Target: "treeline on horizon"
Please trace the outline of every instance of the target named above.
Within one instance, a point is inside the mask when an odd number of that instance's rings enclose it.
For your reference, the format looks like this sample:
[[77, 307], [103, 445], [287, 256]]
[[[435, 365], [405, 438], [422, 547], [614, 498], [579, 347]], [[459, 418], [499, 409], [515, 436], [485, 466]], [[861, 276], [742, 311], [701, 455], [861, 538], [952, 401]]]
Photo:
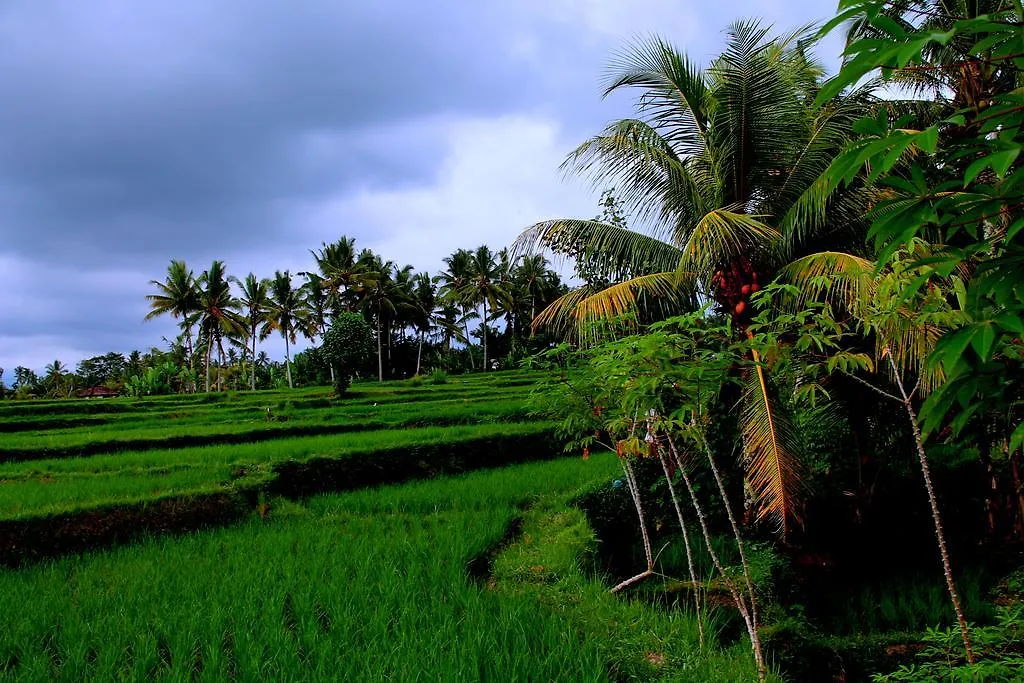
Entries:
[[[274, 388], [331, 384], [334, 373], [317, 344], [340, 312], [361, 314], [373, 331], [376, 352], [359, 367], [360, 375], [383, 379], [412, 377], [428, 369], [458, 373], [519, 366], [519, 361], [552, 343], [548, 336], [531, 334], [531, 322], [538, 313], [568, 290], [543, 254], [511, 255], [508, 249], [493, 250], [484, 244], [472, 250], [459, 249], [444, 259], [445, 268], [439, 273], [417, 272], [412, 265], [400, 266], [369, 249], [357, 250], [354, 238], [342, 237], [313, 251], [315, 270], [299, 272], [277, 271], [268, 279], [250, 272], [243, 277], [228, 274], [225, 263], [217, 260], [197, 275], [183, 260], [171, 260], [164, 279], [150, 282], [155, 291], [146, 297], [151, 308], [146, 320], [168, 315], [177, 321], [180, 332], [166, 350], [113, 352], [81, 360], [74, 372], [58, 359], [46, 366], [42, 376], [22, 365], [14, 369], [12, 386], [5, 389], [0, 369], [0, 397], [70, 397], [98, 387], [135, 396], [201, 391]], [[272, 360], [258, 345], [272, 335], [278, 335], [286, 342], [284, 362]], [[291, 347], [302, 337], [314, 345], [292, 356]]]

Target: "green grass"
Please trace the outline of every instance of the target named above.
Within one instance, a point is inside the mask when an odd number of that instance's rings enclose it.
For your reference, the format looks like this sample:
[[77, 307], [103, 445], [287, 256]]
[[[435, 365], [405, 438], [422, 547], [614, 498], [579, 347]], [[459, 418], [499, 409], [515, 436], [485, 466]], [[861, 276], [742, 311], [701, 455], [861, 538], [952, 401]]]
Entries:
[[318, 499], [307, 508], [288, 503], [272, 511], [270, 521], [178, 539], [155, 539], [133, 547], [0, 574], [0, 610], [16, 616], [0, 633], [0, 675], [9, 680], [203, 679], [208, 680], [505, 680], [606, 681], [606, 665], [598, 645], [566, 617], [550, 610], [531, 596], [491, 592], [467, 578], [466, 564], [502, 537], [525, 496], [573, 489], [614, 469], [610, 457], [602, 463], [566, 460]]
[[173, 490], [184, 490], [210, 492], [266, 479], [276, 464], [320, 458], [373, 458], [374, 454], [394, 449], [450, 444], [453, 450], [479, 439], [543, 434], [553, 427], [546, 423], [496, 423], [475, 425], [361, 432], [327, 436], [281, 439], [247, 444], [125, 452], [82, 458], [64, 458], [0, 464], [0, 519], [48, 515], [123, 502], [135, 502]]
[[528, 401], [521, 396], [498, 394], [486, 402], [462, 398], [410, 403], [389, 402], [376, 405], [340, 405], [314, 409], [277, 408], [268, 415], [265, 408], [208, 410], [148, 416], [143, 420], [121, 420], [99, 426], [5, 435], [0, 458], [15, 460], [42, 457], [63, 457], [170, 445], [176, 441], [183, 445], [198, 445], [204, 442], [261, 440], [301, 434], [403, 428], [432, 425], [464, 424], [528, 419], [530, 411]]

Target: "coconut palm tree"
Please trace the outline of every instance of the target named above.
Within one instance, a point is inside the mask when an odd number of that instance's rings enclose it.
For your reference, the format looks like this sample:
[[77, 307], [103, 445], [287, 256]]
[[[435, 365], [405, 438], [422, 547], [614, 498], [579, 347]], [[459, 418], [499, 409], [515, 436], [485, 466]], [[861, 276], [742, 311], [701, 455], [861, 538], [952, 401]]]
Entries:
[[244, 313], [245, 319], [246, 333], [250, 347], [245, 350], [252, 362], [250, 368], [250, 387], [252, 391], [256, 390], [255, 362], [256, 356], [256, 348], [260, 327], [266, 323], [266, 313], [270, 300], [268, 292], [269, 280], [265, 279], [258, 279], [251, 271], [243, 282], [232, 276], [230, 280], [240, 287], [241, 293], [239, 303]]
[[362, 291], [361, 304], [365, 315], [373, 320], [377, 339], [378, 371], [379, 381], [383, 382], [383, 344], [386, 336], [390, 348], [390, 327], [393, 316], [406, 304], [405, 294], [403, 290], [403, 283], [410, 278], [413, 266], [406, 266], [399, 270], [392, 261], [384, 261], [370, 250], [365, 249], [360, 253], [359, 260], [368, 276], [367, 283]]
[[222, 370], [225, 359], [223, 340], [225, 336], [240, 335], [245, 334], [245, 323], [238, 311], [238, 302], [232, 295], [224, 263], [215, 259], [208, 270], [203, 272], [197, 280], [198, 296], [198, 324], [205, 347], [205, 390], [210, 392], [210, 369], [213, 350], [217, 350], [219, 359], [217, 382], [218, 388], [222, 388]]
[[[470, 338], [468, 323], [469, 317], [469, 306], [463, 299], [462, 293], [471, 276], [471, 265], [472, 255], [468, 250], [460, 249], [443, 259], [446, 267], [435, 277], [435, 281], [439, 283], [439, 295], [446, 300], [459, 306], [462, 312], [461, 318], [464, 325], [465, 341], [468, 347]], [[469, 356], [470, 368], [473, 369], [473, 357], [471, 352]]]
[[153, 279], [149, 283], [157, 288], [158, 293], [145, 296], [152, 308], [145, 317], [145, 321], [168, 313], [180, 321], [185, 341], [185, 352], [188, 358], [189, 367], [193, 369], [193, 360], [194, 352], [192, 336], [192, 326], [195, 321], [195, 315], [199, 310], [199, 291], [195, 277], [184, 261], [172, 260], [167, 270], [167, 275], [163, 283]]
[[66, 374], [67, 366], [59, 360], [55, 360], [45, 367], [45, 373], [44, 382], [48, 389], [48, 393], [54, 396], [59, 396], [62, 392], [62, 382]]
[[[342, 236], [336, 242], [329, 244], [323, 242], [321, 250], [310, 250], [318, 267], [322, 287], [329, 293], [328, 308], [351, 311], [359, 304], [359, 298], [366, 287], [372, 285], [375, 273], [367, 269], [367, 263], [355, 252], [355, 239]], [[308, 273], [301, 274], [308, 277]]]
[[[474, 306], [481, 305], [483, 310], [481, 321], [481, 338], [483, 350], [483, 362], [484, 370], [488, 370], [487, 357], [487, 333], [488, 323], [510, 299], [510, 294], [503, 281], [502, 272], [493, 252], [486, 245], [482, 245], [471, 253], [468, 281], [459, 292], [462, 300]], [[490, 306], [490, 316], [487, 310]]]
[[420, 374], [423, 347], [425, 336], [438, 327], [437, 309], [438, 303], [437, 288], [429, 273], [417, 273], [413, 278], [413, 286], [410, 301], [410, 320], [418, 335], [418, 344], [416, 370], [415, 374]]
[[[299, 272], [301, 276], [305, 277], [306, 281], [302, 286], [303, 295], [310, 310], [313, 328], [320, 336], [322, 340], [327, 331], [328, 323], [332, 315], [332, 309], [335, 309], [338, 298], [327, 285], [322, 275], [309, 272]], [[335, 382], [335, 372], [333, 364], [329, 364], [330, 375], [332, 386]]]
[[[852, 124], [871, 102], [862, 89], [815, 110], [813, 102], [823, 71], [808, 53], [812, 34], [806, 29], [774, 38], [755, 22], [738, 22], [729, 27], [726, 50], [705, 69], [699, 68], [683, 53], [658, 37], [632, 45], [614, 65], [604, 93], [638, 89], [637, 117], [615, 122], [576, 149], [565, 162], [565, 168], [617, 187], [626, 208], [645, 229], [637, 230], [598, 220], [562, 219], [539, 223], [521, 234], [516, 247], [529, 253], [544, 248], [596, 263], [613, 284], [574, 290], [541, 312], [535, 321], [587, 342], [601, 323], [656, 302], [663, 312], [714, 300], [743, 332], [752, 314], [749, 297], [794, 258], [820, 250], [825, 244], [863, 251], [865, 189], [856, 187], [829, 195], [822, 175], [852, 133]], [[757, 501], [758, 518], [774, 520], [782, 536], [799, 514], [799, 467], [790, 433], [773, 396], [772, 381], [757, 362], [745, 388], [742, 427], [748, 482]]]
[[290, 362], [290, 346], [296, 343], [298, 333], [310, 337], [315, 333], [311, 311], [300, 289], [293, 288], [290, 271], [276, 271], [273, 279], [269, 281], [269, 299], [265, 311], [265, 320], [261, 335], [264, 339], [276, 330], [284, 339], [286, 347], [286, 372], [289, 388], [294, 388]]

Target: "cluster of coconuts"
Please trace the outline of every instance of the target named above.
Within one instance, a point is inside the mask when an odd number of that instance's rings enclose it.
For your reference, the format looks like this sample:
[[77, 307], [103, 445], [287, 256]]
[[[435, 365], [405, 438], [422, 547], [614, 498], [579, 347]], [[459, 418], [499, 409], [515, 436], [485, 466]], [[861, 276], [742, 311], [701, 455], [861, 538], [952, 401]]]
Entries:
[[760, 289], [757, 273], [753, 270], [753, 266], [746, 258], [740, 258], [715, 271], [712, 278], [715, 299], [722, 309], [737, 318], [742, 317], [747, 311], [749, 307], [749, 297]]

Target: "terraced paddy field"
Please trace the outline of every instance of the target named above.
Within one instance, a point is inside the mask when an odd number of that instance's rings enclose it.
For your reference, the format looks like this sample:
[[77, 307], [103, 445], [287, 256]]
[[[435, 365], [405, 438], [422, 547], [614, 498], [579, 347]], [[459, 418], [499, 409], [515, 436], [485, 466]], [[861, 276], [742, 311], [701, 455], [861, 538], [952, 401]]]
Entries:
[[684, 613], [615, 597], [593, 569], [594, 534], [571, 499], [619, 473], [614, 456], [562, 457], [550, 424], [531, 415], [531, 390], [544, 376], [497, 372], [436, 385], [358, 385], [342, 400], [323, 390], [226, 394], [141, 400], [73, 401], [0, 405], [0, 555], [0, 608], [7, 617], [0, 635], [0, 680], [436, 680], [453, 681], [752, 680], [755, 675], [743, 646], [699, 648], [694, 622]]

